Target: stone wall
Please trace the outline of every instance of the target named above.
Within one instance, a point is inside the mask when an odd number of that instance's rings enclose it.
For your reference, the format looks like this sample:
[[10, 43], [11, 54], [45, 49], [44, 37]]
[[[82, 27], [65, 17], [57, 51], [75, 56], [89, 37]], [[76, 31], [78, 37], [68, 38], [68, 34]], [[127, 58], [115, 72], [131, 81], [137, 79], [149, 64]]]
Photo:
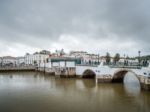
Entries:
[[139, 79], [141, 86], [142, 89], [146, 90], [150, 90], [150, 77], [140, 76]]

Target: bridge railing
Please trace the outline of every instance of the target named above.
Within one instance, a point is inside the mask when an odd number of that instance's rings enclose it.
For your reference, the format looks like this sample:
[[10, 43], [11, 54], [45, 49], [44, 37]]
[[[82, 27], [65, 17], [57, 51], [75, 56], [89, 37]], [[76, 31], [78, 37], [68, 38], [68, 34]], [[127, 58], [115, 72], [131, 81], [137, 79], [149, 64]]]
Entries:
[[139, 69], [143, 67], [148, 67], [148, 63], [147, 65], [136, 63], [126, 63], [122, 62], [119, 62], [115, 63], [105, 63], [102, 65], [111, 67], [116, 68], [134, 68]]
[[98, 67], [98, 65], [96, 64], [76, 64], [76, 66], [89, 66], [94, 67]]
[[137, 69], [141, 69], [143, 67], [139, 66], [120, 66], [122, 65], [118, 66], [114, 65], [109, 65], [110, 68], [128, 68]]

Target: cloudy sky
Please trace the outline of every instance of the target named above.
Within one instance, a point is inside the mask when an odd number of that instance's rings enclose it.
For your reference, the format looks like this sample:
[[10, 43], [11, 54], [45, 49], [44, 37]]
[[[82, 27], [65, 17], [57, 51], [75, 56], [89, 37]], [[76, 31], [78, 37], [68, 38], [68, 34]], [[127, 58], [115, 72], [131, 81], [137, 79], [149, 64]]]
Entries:
[[55, 51], [55, 49], [65, 49], [66, 53], [72, 50], [83, 50], [87, 51], [91, 53], [98, 53], [101, 55], [105, 55], [107, 51], [113, 54], [118, 52], [122, 55], [127, 54], [125, 55], [134, 56], [138, 55], [138, 51], [140, 50], [142, 55], [150, 54], [150, 0], [0, 0], [0, 56], [7, 55], [19, 56], [23, 55], [27, 52], [32, 53], [44, 49], [52, 51]]

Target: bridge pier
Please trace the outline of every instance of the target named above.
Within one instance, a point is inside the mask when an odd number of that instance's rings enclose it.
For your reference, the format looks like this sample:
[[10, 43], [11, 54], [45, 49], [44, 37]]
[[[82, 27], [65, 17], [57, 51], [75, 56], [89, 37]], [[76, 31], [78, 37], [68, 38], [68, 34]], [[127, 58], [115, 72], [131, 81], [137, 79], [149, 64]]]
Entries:
[[[150, 77], [143, 76], [139, 76], [140, 86], [141, 84], [141, 89], [150, 91]], [[113, 82], [113, 78], [112, 75], [106, 74], [104, 75], [100, 75], [96, 76], [96, 83], [112, 83]]]
[[96, 76], [96, 83], [108, 83], [112, 82], [112, 76], [108, 74], [104, 74], [106, 75], [100, 75]]
[[72, 78], [76, 76], [75, 69], [73, 68], [64, 68], [58, 69], [60, 68], [56, 69], [55, 70], [55, 75], [56, 77], [67, 78]]
[[139, 79], [141, 87], [141, 89], [146, 90], [150, 90], [150, 77], [140, 76]]

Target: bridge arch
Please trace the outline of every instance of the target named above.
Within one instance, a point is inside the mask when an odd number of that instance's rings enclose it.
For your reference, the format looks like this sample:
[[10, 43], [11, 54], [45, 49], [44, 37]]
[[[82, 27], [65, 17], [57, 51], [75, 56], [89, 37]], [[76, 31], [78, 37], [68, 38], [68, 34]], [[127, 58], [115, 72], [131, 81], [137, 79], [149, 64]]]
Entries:
[[95, 78], [96, 77], [96, 73], [92, 70], [91, 69], [88, 69], [84, 70], [84, 71], [82, 75], [82, 78]]
[[139, 81], [140, 83], [140, 81], [136, 73], [133, 71], [129, 69], [122, 69], [120, 70], [116, 70], [118, 71], [114, 72], [112, 80], [112, 82], [119, 82], [123, 83], [124, 78], [127, 73], [129, 73], [129, 72], [134, 74], [134, 76], [136, 76]]

